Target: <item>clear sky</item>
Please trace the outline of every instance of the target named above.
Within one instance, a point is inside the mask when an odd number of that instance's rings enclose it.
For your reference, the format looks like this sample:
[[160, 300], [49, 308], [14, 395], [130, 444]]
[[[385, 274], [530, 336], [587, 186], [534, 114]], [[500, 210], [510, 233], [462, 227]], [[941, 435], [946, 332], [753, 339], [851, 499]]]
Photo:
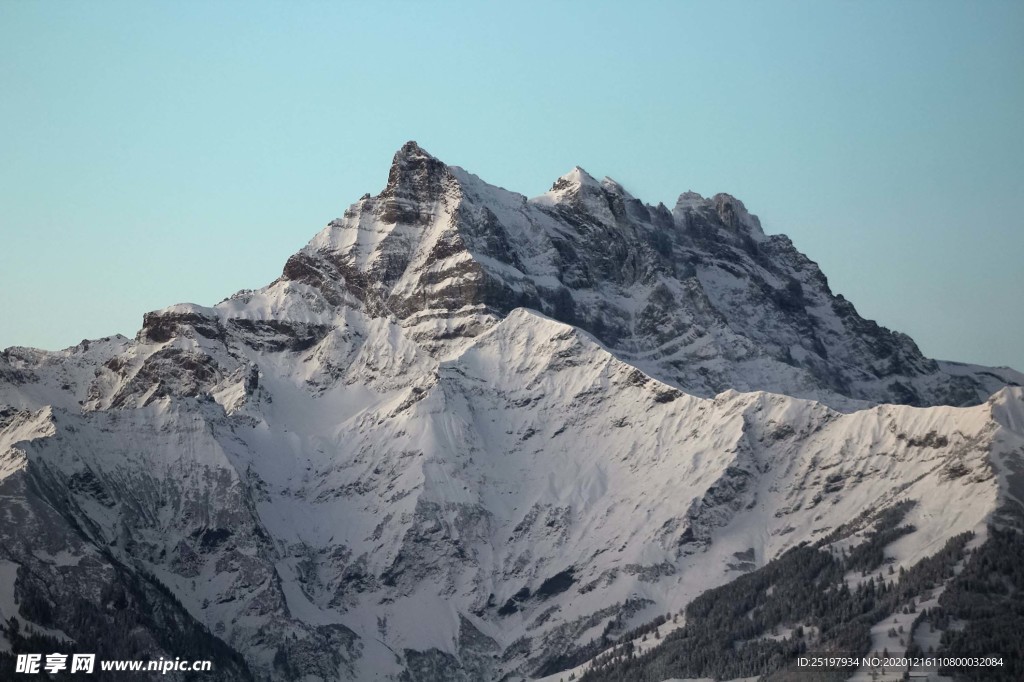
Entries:
[[493, 183], [533, 196], [577, 163], [598, 177], [609, 174], [644, 201], [672, 205], [681, 191], [733, 193], [761, 218], [767, 232], [786, 232], [864, 315], [913, 336], [928, 356], [1024, 368], [1024, 1], [686, 2], [329, 3], [325, 2], [7, 2], [0, 6], [0, 346], [29, 345], [53, 349], [116, 332], [134, 336], [144, 312], [184, 300], [210, 305], [239, 289], [260, 287], [277, 277], [287, 257], [361, 195], [382, 189], [393, 152], [407, 139]]

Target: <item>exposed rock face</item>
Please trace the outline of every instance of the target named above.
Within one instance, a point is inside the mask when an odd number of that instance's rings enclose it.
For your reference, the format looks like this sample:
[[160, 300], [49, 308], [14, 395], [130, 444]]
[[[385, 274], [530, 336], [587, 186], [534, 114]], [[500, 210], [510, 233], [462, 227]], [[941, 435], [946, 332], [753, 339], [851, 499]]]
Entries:
[[[740, 201], [683, 193], [673, 210], [642, 204], [617, 184], [574, 169], [535, 200], [496, 188], [408, 143], [397, 153], [383, 193], [365, 196], [287, 261], [281, 278], [262, 290], [240, 292], [211, 308], [186, 303], [148, 314], [135, 340], [112, 337], [54, 353], [12, 347], [0, 355], [0, 529], [0, 616], [40, 633], [87, 642], [92, 624], [113, 628], [119, 608], [136, 615], [140, 652], [175, 657], [174, 641], [213, 652], [225, 679], [481, 680], [556, 672], [589, 640], [670, 610], [803, 542], [820, 538], [864, 512], [913, 499], [915, 532], [901, 540], [901, 561], [910, 566], [940, 539], [983, 525], [1001, 502], [1024, 443], [1024, 402], [1017, 372], [929, 361], [910, 339], [860, 318], [850, 303], [832, 294], [822, 273], [783, 236], [768, 236]], [[87, 618], [59, 608], [81, 597]]]

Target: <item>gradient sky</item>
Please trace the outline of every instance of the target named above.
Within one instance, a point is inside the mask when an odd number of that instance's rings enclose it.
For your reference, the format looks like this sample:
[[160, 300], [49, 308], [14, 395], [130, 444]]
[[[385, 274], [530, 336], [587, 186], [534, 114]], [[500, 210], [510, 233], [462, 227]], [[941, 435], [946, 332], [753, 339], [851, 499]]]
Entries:
[[811, 2], [482, 3], [0, 2], [0, 344], [58, 348], [117, 332], [134, 336], [144, 312], [184, 300], [210, 305], [239, 289], [260, 287], [278, 276], [287, 257], [361, 195], [382, 189], [394, 150], [411, 138], [447, 163], [460, 165], [494, 183], [533, 197], [577, 163], [598, 177], [609, 174], [644, 201], [672, 205], [681, 191], [733, 193], [760, 217], [767, 233], [786, 232], [865, 316], [912, 335], [930, 357], [1024, 367], [1024, 2], [996, 0], [977, 2]]

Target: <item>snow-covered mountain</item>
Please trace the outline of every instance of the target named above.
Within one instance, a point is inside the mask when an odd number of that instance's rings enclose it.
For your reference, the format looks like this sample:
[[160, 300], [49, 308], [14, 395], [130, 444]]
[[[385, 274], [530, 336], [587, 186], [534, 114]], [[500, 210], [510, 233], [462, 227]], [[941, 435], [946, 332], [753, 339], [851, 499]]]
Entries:
[[[361, 199], [288, 260], [280, 278], [261, 290], [240, 292], [212, 307], [184, 304], [148, 313], [135, 340], [112, 336], [54, 353], [14, 347], [0, 355], [0, 533], [0, 652], [16, 644], [9, 618], [24, 632], [155, 657], [207, 651], [225, 679], [475, 680], [531, 678], [580, 663], [582, 646], [669, 612], [802, 544], [849, 545], [870, 531], [877, 515], [903, 502], [913, 529], [886, 549], [907, 570], [960, 532], [985, 530], [1007, 503], [1024, 498], [1016, 483], [1024, 445], [1024, 377], [1015, 370], [930, 361], [909, 338], [862, 319], [784, 235], [767, 236], [737, 198], [683, 193], [673, 210], [643, 204], [610, 179], [598, 182], [578, 167], [530, 200], [441, 162], [410, 141], [397, 153], [384, 191]], [[122, 641], [95, 641], [102, 628], [125, 635]]]

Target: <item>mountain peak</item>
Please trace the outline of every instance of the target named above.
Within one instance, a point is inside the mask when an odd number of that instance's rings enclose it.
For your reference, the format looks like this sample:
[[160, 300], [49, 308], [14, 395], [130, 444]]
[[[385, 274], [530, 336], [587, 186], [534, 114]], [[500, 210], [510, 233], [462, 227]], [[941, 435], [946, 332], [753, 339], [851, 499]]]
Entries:
[[727, 193], [718, 193], [711, 197], [706, 198], [696, 192], [688, 191], [680, 194], [673, 212], [677, 219], [687, 222], [690, 216], [696, 213], [710, 213], [715, 215], [718, 221], [734, 234], [745, 234], [757, 239], [765, 236], [759, 220], [756, 215], [749, 213], [742, 201]]
[[600, 187], [600, 183], [591, 175], [581, 167], [577, 165], [573, 169], [559, 177], [552, 185], [550, 192], [561, 192], [582, 187]]
[[676, 205], [676, 210], [683, 210], [687, 208], [691, 208], [699, 205], [706, 201], [702, 195], [693, 191], [686, 191], [679, 196]]
[[426, 170], [437, 170], [447, 167], [442, 162], [425, 150], [416, 141], [407, 141], [394, 155], [389, 176], [388, 187], [399, 180], [401, 176]]
[[437, 159], [425, 150], [414, 140], [410, 140], [403, 144], [401, 148], [395, 153], [393, 163], [405, 162], [416, 160]]
[[389, 173], [388, 182], [380, 197], [393, 203], [388, 205], [385, 217], [385, 222], [405, 221], [412, 222], [416, 220], [415, 202], [431, 201], [438, 198], [443, 190], [443, 179], [449, 175], [447, 166], [426, 151], [415, 141], [408, 141], [395, 153]]

